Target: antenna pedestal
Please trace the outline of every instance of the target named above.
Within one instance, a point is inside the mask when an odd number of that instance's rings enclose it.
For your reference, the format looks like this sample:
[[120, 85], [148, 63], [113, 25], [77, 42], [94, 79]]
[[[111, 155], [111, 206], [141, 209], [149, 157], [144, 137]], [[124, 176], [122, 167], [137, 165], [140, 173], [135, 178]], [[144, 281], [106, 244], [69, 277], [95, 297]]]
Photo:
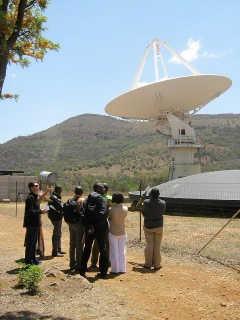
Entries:
[[[177, 164], [176, 157], [175, 159], [169, 168], [169, 174], [168, 179], [169, 181], [184, 177], [192, 175], [201, 173], [201, 165], [200, 163], [186, 164]], [[177, 152], [175, 152], [175, 157], [178, 156]]]
[[172, 138], [168, 140], [168, 148], [172, 150], [173, 154], [173, 161], [169, 169], [169, 181], [194, 174], [201, 173], [201, 165], [195, 157], [196, 152], [203, 146], [197, 143], [195, 134], [195, 130], [193, 129], [189, 123], [178, 118], [172, 114], [168, 114], [167, 117], [171, 128]]

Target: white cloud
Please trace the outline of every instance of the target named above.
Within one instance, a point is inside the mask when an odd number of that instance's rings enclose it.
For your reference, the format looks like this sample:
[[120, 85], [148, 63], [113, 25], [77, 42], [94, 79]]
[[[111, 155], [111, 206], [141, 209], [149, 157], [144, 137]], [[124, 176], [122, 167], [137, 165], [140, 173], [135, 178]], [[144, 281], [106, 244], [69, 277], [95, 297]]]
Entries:
[[207, 52], [207, 51], [202, 54], [202, 57], [206, 57], [212, 59], [217, 59], [221, 58], [221, 57], [231, 53], [233, 50], [233, 48], [229, 48], [231, 49], [228, 49], [225, 51], [221, 53], [215, 54], [217, 53], [211, 53]]
[[220, 58], [221, 55], [220, 54], [210, 53], [206, 51], [202, 54], [202, 57], [208, 57], [206, 58], [216, 59]]
[[[181, 52], [180, 54], [186, 61], [190, 62], [195, 60], [199, 58], [199, 50], [201, 49], [200, 40], [196, 41], [195, 41], [190, 38], [188, 41], [187, 45], [187, 49]], [[170, 60], [171, 62], [180, 64], [181, 62], [177, 57], [173, 56]]]
[[[194, 40], [190, 38], [188, 41], [187, 45], [187, 49], [181, 52], [180, 54], [186, 61], [190, 62], [196, 60], [201, 57], [212, 59], [217, 59], [221, 58], [221, 57], [231, 53], [233, 50], [233, 48], [230, 48], [225, 51], [221, 53], [213, 53], [205, 51], [201, 56], [199, 52], [201, 48], [200, 40], [194, 41]], [[182, 62], [175, 56], [172, 56], [170, 60], [170, 62], [178, 64]]]
[[12, 79], [13, 78], [18, 77], [18, 75], [13, 73], [14, 74], [11, 74]]
[[233, 52], [233, 48], [230, 48], [228, 49], [221, 54], [224, 55], [229, 54]]

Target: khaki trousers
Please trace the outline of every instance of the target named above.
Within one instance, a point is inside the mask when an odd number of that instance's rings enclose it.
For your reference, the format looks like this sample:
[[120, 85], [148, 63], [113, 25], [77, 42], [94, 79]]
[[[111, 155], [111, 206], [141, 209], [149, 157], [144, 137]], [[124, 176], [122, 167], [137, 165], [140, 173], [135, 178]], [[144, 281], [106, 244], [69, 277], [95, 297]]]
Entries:
[[83, 248], [83, 244], [84, 228], [82, 224], [81, 219], [74, 224], [69, 224], [70, 239], [69, 244], [69, 259], [70, 261], [69, 265], [71, 269], [75, 268], [80, 269], [81, 265], [82, 256]]
[[151, 268], [151, 267], [158, 268], [161, 266], [161, 256], [160, 247], [162, 239], [163, 229], [163, 227], [159, 227], [151, 229], [144, 227], [145, 240], [146, 242], [144, 253], [145, 255], [145, 266]]

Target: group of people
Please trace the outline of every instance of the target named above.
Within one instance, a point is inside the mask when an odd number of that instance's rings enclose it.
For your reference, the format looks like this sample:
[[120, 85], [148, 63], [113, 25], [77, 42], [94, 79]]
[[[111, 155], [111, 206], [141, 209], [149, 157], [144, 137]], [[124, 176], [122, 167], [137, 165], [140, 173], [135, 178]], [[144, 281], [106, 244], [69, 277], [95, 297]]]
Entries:
[[[128, 208], [123, 205], [124, 201], [124, 196], [120, 193], [115, 193], [111, 196], [107, 194], [108, 188], [107, 184], [96, 182], [93, 187], [93, 191], [88, 195], [86, 199], [82, 198], [83, 192], [82, 186], [77, 186], [74, 191], [74, 195], [71, 200], [76, 201], [76, 207], [77, 219], [72, 223], [68, 223], [70, 239], [69, 244], [69, 263], [70, 270], [74, 270], [79, 272], [84, 276], [87, 270], [88, 261], [92, 251], [92, 247], [94, 247], [93, 258], [97, 264], [98, 253], [99, 251], [99, 276], [105, 279], [110, 265], [112, 273], [122, 273], [126, 272], [126, 241], [127, 237], [125, 224]], [[28, 186], [30, 190], [30, 192], [26, 199], [25, 207], [24, 222], [23, 226], [26, 228], [25, 247], [25, 264], [39, 265], [39, 261], [36, 257], [36, 249], [40, 231], [42, 224], [41, 217], [43, 213], [47, 213], [53, 225], [52, 244], [52, 257], [63, 257], [66, 252], [62, 250], [61, 241], [63, 213], [63, 205], [61, 198], [62, 188], [57, 185], [49, 197], [48, 202], [48, 207], [44, 209], [40, 209], [40, 203], [49, 191], [46, 191], [43, 196], [39, 196], [39, 186], [37, 182], [30, 182]]]
[[[106, 278], [110, 266], [112, 274], [126, 273], [126, 248], [127, 236], [125, 222], [128, 212], [128, 208], [124, 204], [124, 197], [122, 193], [113, 193], [111, 197], [108, 193], [108, 184], [96, 182], [93, 187], [93, 190], [84, 200], [83, 195], [83, 187], [77, 186], [74, 191], [74, 197], [70, 200], [76, 202], [76, 208], [75, 210], [76, 218], [68, 224], [69, 228], [69, 266], [71, 271], [77, 271], [84, 277], [88, 269], [88, 262], [92, 253], [91, 262], [93, 267], [96, 266], [99, 256], [99, 271], [98, 276], [102, 278]], [[41, 217], [46, 212], [53, 225], [52, 242], [52, 257], [63, 257], [66, 252], [62, 250], [61, 241], [64, 206], [61, 194], [63, 189], [59, 186], [55, 186], [53, 193], [49, 188], [43, 195], [39, 196], [39, 186], [37, 182], [30, 182], [28, 185], [30, 192], [26, 198], [24, 220], [23, 226], [26, 228], [25, 245], [25, 263], [35, 265], [40, 263], [36, 256], [37, 245], [41, 231], [42, 222]], [[161, 268], [161, 257], [160, 248], [163, 230], [163, 214], [166, 208], [166, 203], [159, 198], [159, 189], [153, 188], [148, 199], [141, 198], [141, 209], [144, 219], [144, 229], [146, 244], [144, 252], [145, 258], [144, 268], [157, 270]], [[48, 193], [51, 193], [48, 199], [48, 206], [44, 209], [39, 208], [41, 201], [45, 198]]]

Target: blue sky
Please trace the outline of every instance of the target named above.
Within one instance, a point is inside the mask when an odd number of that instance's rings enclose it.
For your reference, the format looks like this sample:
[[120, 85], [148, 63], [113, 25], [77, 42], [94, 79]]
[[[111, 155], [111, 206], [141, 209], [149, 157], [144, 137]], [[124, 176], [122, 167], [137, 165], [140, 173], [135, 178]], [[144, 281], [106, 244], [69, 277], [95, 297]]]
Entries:
[[[111, 0], [78, 1], [52, 0], [45, 14], [48, 19], [46, 37], [60, 44], [61, 48], [59, 52], [49, 52], [43, 61], [38, 63], [33, 60], [31, 66], [26, 69], [11, 65], [8, 69], [3, 93], [19, 94], [19, 102], [9, 101], [0, 102], [0, 144], [15, 137], [29, 135], [49, 128], [70, 118], [84, 113], [105, 114], [104, 109], [108, 102], [130, 89], [146, 48], [155, 39], [165, 41], [179, 53], [185, 55], [192, 65], [203, 74], [215, 74], [227, 76], [233, 81], [232, 87], [222, 95], [205, 106], [200, 112], [207, 114], [232, 113], [239, 113], [240, 75], [239, 57], [240, 53], [240, 26], [239, 22], [240, 8], [240, 0], [204, 0], [200, 1], [192, 0], [173, 1], [151, 0]], [[170, 72], [170, 77], [186, 75], [187, 69], [182, 70], [178, 64], [171, 60], [171, 56], [167, 56], [167, 62]], [[151, 56], [149, 55], [142, 81], [154, 81], [154, 75], [151, 71]]]

